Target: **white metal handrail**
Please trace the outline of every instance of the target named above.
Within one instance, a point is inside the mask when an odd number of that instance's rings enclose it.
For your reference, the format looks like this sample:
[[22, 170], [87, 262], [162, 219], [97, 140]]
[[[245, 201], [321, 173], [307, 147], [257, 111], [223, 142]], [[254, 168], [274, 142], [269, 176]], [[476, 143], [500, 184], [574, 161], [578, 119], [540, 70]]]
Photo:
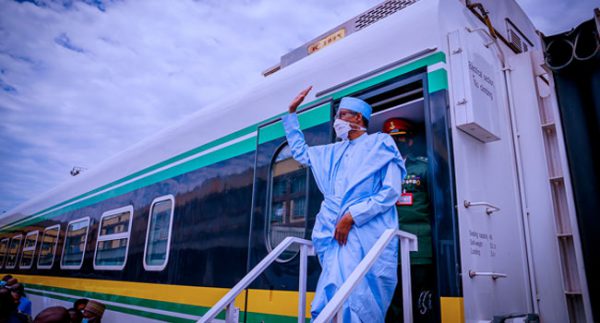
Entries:
[[418, 247], [416, 235], [404, 231], [388, 229], [383, 234], [352, 273], [343, 285], [339, 289], [314, 321], [314, 323], [321, 323], [330, 322], [335, 316], [335, 322], [343, 322], [342, 306], [348, 298], [353, 290], [364, 277], [390, 242], [394, 241], [394, 237], [398, 236], [400, 240], [401, 274], [402, 284], [403, 310], [404, 322], [412, 322], [412, 305], [411, 290], [410, 267], [410, 251], [417, 251]]
[[197, 323], [207, 323], [212, 321], [221, 312], [226, 308], [226, 317], [225, 321], [228, 323], [238, 322], [237, 315], [237, 310], [235, 309], [234, 302], [237, 296], [243, 291], [290, 246], [296, 243], [300, 245], [299, 295], [298, 310], [298, 322], [305, 322], [306, 303], [307, 259], [308, 255], [314, 255], [314, 250], [311, 241], [295, 237], [287, 237], [280, 243], [237, 284], [214, 305]]

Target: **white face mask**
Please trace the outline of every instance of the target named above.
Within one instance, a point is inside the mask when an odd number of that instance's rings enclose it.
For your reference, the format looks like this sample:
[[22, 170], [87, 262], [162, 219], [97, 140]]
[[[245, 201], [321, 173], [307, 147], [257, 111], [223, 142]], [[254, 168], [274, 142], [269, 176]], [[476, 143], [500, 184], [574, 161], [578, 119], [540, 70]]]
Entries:
[[343, 140], [347, 140], [348, 138], [348, 133], [352, 130], [360, 130], [364, 131], [367, 129], [362, 127], [358, 127], [358, 129], [354, 129], [351, 127], [351, 123], [347, 121], [339, 119], [335, 119], [333, 126], [337, 137]]

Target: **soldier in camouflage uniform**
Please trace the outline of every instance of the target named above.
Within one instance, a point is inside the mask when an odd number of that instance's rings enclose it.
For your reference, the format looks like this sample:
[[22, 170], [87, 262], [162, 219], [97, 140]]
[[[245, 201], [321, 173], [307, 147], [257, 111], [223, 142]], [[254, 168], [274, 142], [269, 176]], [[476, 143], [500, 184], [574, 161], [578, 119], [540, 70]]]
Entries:
[[[418, 251], [411, 253], [411, 276], [413, 315], [415, 322], [435, 322], [432, 310], [432, 301], [435, 282], [435, 275], [433, 264], [430, 200], [429, 199], [427, 171], [427, 159], [419, 149], [418, 145], [415, 141], [416, 127], [409, 121], [393, 117], [385, 122], [383, 131], [393, 137], [402, 155], [405, 159], [405, 165], [407, 173], [402, 186], [403, 193], [396, 205], [397, 207], [400, 230], [406, 231], [415, 234], [418, 239]], [[386, 322], [402, 322], [403, 317], [402, 304], [402, 283], [400, 277], [400, 264], [398, 264], [398, 284], [395, 291], [394, 296], [386, 317]]]

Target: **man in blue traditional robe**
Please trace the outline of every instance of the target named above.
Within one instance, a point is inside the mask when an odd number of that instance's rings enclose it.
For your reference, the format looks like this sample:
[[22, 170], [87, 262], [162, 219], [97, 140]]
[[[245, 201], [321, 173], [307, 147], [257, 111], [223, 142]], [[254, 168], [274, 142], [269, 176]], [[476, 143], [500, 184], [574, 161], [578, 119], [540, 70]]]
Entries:
[[[296, 110], [312, 87], [308, 87], [290, 103], [289, 114], [282, 118], [287, 140], [295, 160], [310, 167], [318, 186], [324, 197], [312, 233], [312, 241], [322, 268], [311, 309], [312, 319], [316, 318], [326, 305], [363, 259], [386, 229], [399, 229], [395, 204], [401, 193], [401, 183], [406, 173], [403, 160], [393, 139], [387, 134], [377, 133], [369, 135], [366, 130], [372, 109], [367, 103], [359, 99], [348, 97], [341, 100], [334, 124], [335, 133], [342, 141], [327, 145], [308, 147], [299, 126]], [[365, 277], [353, 291], [343, 308], [343, 322], [383, 322], [397, 283], [396, 269], [398, 256], [398, 241], [389, 244]]]

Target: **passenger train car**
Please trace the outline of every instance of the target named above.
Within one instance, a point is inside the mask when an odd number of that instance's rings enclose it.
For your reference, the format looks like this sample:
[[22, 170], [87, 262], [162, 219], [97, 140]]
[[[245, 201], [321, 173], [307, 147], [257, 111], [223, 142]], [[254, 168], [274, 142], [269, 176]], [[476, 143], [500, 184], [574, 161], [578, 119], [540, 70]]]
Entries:
[[[424, 153], [427, 158], [436, 287], [432, 300], [436, 320], [444, 322], [485, 321], [518, 314], [539, 316], [544, 322], [593, 322], [576, 223], [565, 232], [560, 224], [576, 222], [567, 163], [551, 74], [543, 68], [542, 42], [533, 25], [515, 1], [388, 0], [333, 29], [282, 57], [280, 63], [264, 72], [265, 78], [253, 88], [197, 110], [196, 114], [51, 191], [8, 212], [0, 221], [0, 273], [10, 273], [25, 283], [36, 312], [53, 304], [66, 305], [81, 297], [97, 299], [108, 305], [105, 321], [195, 321], [287, 236], [309, 238], [322, 198], [308, 169], [291, 160], [280, 119], [292, 98], [307, 85], [315, 86], [298, 114], [309, 146], [334, 142], [332, 123], [338, 103], [343, 96], [360, 97], [375, 108], [368, 132], [380, 132], [385, 119], [398, 116], [422, 125]], [[298, 297], [298, 249], [289, 248], [236, 302], [244, 322], [295, 322]], [[308, 289], [314, 291], [321, 268], [313, 256], [308, 263]], [[560, 235], [570, 235], [569, 244], [561, 243]], [[575, 281], [579, 289], [567, 288]]]

